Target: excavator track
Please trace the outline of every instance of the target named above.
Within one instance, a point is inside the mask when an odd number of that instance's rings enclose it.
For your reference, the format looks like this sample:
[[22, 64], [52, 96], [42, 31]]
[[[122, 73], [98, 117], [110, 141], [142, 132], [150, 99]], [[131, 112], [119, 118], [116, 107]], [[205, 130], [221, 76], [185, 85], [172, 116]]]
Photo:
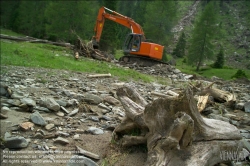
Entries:
[[131, 55], [133, 54], [128, 54], [130, 55], [125, 55], [120, 58], [119, 61], [122, 63], [132, 64], [136, 63], [138, 66], [147, 67], [148, 67], [159, 64], [167, 64], [168, 66], [168, 63], [158, 60], [146, 57]]

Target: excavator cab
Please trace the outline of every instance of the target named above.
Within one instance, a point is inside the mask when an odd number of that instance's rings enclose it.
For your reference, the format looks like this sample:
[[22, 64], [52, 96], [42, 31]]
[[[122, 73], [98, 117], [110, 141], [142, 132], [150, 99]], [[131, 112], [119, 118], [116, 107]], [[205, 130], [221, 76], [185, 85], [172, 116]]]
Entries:
[[128, 34], [124, 43], [124, 45], [123, 49], [125, 54], [127, 53], [134, 52], [138, 52], [140, 49], [141, 44], [142, 36], [141, 34], [137, 34], [132, 33]]

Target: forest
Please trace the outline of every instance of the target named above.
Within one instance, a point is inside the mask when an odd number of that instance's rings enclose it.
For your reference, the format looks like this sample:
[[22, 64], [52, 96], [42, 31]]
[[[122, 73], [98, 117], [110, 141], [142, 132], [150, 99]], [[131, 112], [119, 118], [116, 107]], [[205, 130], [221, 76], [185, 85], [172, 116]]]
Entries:
[[[9, 29], [16, 32], [29, 36], [56, 41], [68, 42], [74, 44], [77, 38], [76, 34], [84, 40], [89, 41], [94, 33], [94, 28], [98, 10], [102, 5], [121, 14], [130, 17], [143, 27], [146, 37], [154, 42], [165, 46], [166, 52], [177, 58], [187, 56], [187, 63], [197, 66], [196, 70], [198, 70], [205, 59], [216, 59], [214, 65], [218, 67], [223, 66], [224, 60], [224, 55], [229, 53], [227, 49], [228, 45], [224, 44], [228, 36], [235, 37], [238, 35], [231, 31], [235, 25], [230, 25], [230, 32], [228, 28], [229, 23], [225, 21], [225, 17], [230, 19], [231, 15], [231, 7], [235, 6], [235, 2], [228, 0], [222, 0], [216, 1], [208, 0], [200, 2], [194, 17], [191, 21], [191, 24], [182, 25], [183, 30], [173, 31], [173, 29], [182, 18], [186, 16], [188, 11], [197, 1], [177, 1], [155, 0], [116, 1], [110, 0], [82, 1], [72, 0], [74, 1], [31, 1], [21, 0], [19, 1], [1, 1], [1, 28]], [[121, 49], [126, 35], [132, 31], [114, 22], [106, 20], [100, 44], [100, 49], [114, 53], [116, 49]], [[242, 26], [249, 27], [250, 9], [250, 3], [246, 0], [240, 2], [242, 11], [245, 11], [242, 16], [245, 20]], [[249, 37], [246, 36], [246, 42], [243, 46], [247, 45]], [[244, 53], [246, 54], [249, 48]], [[199, 53], [199, 58], [196, 57]], [[246, 28], [247, 32], [250, 30]]]

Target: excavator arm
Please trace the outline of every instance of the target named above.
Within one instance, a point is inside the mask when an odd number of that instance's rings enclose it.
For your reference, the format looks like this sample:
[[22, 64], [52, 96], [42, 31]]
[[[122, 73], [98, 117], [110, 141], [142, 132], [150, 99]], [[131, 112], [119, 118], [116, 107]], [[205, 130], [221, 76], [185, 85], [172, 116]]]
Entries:
[[[141, 26], [132, 19], [116, 12], [105, 7], [101, 7], [99, 10], [97, 18], [96, 23], [94, 30], [95, 34], [92, 39], [93, 46], [98, 48], [98, 44], [100, 41], [105, 21], [105, 19], [108, 19], [124, 26], [130, 29], [131, 29], [132, 33], [142, 35], [142, 40], [145, 40], [145, 38], [143, 30]], [[109, 13], [105, 12], [107, 11], [111, 12]]]

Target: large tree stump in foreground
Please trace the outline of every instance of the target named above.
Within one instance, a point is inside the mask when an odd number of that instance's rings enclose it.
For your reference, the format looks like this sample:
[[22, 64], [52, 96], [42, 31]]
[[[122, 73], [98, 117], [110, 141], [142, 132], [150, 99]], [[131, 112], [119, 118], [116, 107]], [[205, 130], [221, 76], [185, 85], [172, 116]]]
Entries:
[[[117, 94], [126, 112], [126, 116], [122, 122], [115, 129], [113, 135], [116, 140], [120, 141], [122, 146], [129, 146], [139, 144], [147, 144], [148, 154], [146, 165], [151, 166], [189, 165], [191, 166], [195, 165], [200, 166], [209, 165], [213, 165], [222, 161], [220, 157], [221, 152], [227, 150], [231, 150], [239, 151], [241, 147], [240, 142], [241, 136], [239, 130], [234, 126], [226, 122], [211, 119], [203, 118], [198, 111], [196, 102], [193, 97], [192, 91], [188, 88], [181, 93], [178, 97], [167, 97], [158, 99], [149, 104], [142, 98], [135, 88], [128, 84], [125, 84], [124, 87], [118, 89]], [[139, 129], [141, 135], [137, 136], [133, 136], [125, 135], [136, 129]]]

